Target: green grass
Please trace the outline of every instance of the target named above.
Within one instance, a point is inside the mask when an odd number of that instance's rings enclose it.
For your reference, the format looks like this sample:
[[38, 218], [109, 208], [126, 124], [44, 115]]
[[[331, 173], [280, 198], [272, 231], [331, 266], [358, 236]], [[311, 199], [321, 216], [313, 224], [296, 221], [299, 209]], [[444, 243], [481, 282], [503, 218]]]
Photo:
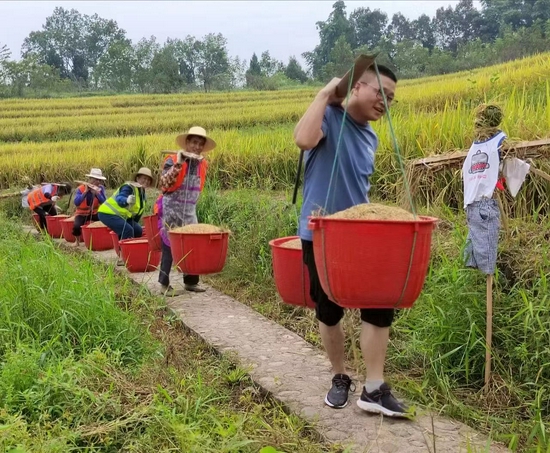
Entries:
[[269, 445], [282, 452], [336, 452], [342, 449], [324, 445], [309, 425], [296, 416], [287, 414], [280, 405], [263, 395], [231, 357], [218, 355], [201, 341], [184, 329], [182, 323], [167, 311], [161, 301], [108, 268], [80, 255], [63, 253], [46, 238], [42, 241], [22, 233], [19, 225], [0, 214], [0, 264], [4, 270], [0, 275], [0, 297], [2, 309], [0, 326], [0, 452], [165, 452], [172, 451], [201, 452], [257, 452]]

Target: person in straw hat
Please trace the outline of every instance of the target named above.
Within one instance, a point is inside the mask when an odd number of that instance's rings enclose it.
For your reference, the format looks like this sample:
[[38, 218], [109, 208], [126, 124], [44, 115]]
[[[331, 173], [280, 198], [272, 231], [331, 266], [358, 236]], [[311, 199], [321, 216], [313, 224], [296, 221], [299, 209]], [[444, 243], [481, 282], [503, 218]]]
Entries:
[[138, 223], [142, 216], [145, 208], [146, 196], [145, 189], [153, 184], [153, 176], [151, 170], [146, 167], [141, 167], [134, 176], [133, 181], [127, 182], [117, 189], [113, 195], [109, 198], [99, 207], [98, 212], [99, 220], [117, 234], [119, 240], [131, 238], [138, 238], [142, 236], [142, 228]]
[[76, 206], [74, 224], [72, 233], [76, 239], [75, 246], [79, 245], [82, 232], [82, 226], [87, 222], [99, 220], [98, 213], [99, 206], [106, 201], [106, 197], [104, 183], [106, 179], [103, 175], [101, 169], [97, 168], [92, 168], [89, 174], [85, 175], [88, 179], [88, 183], [84, 183], [77, 187], [74, 198], [74, 205]]
[[[182, 149], [175, 154], [168, 155], [164, 160], [162, 174], [160, 180], [162, 196], [157, 202], [162, 204], [157, 211], [162, 220], [160, 231], [162, 242], [162, 256], [159, 277], [162, 293], [168, 296], [174, 296], [180, 294], [170, 284], [169, 276], [173, 261], [168, 234], [169, 229], [197, 223], [196, 205], [200, 194], [204, 186], [208, 164], [202, 154], [216, 148], [216, 142], [208, 137], [204, 128], [194, 125], [187, 133], [177, 136], [176, 144]], [[188, 291], [201, 292], [206, 290], [199, 285], [199, 275], [183, 275], [184, 288]]]

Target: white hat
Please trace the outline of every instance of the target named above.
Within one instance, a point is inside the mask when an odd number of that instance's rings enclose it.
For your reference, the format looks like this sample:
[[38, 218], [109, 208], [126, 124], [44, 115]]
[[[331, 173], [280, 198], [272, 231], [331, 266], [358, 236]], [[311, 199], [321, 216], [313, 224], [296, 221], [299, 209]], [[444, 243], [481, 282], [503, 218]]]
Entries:
[[192, 126], [186, 134], [182, 134], [176, 137], [176, 144], [183, 149], [185, 149], [186, 140], [188, 136], [193, 135], [203, 137], [206, 141], [203, 150], [204, 153], [213, 149], [217, 146], [215, 141], [208, 137], [204, 128], [197, 126]]
[[98, 168], [92, 168], [90, 172], [91, 173], [84, 175], [87, 177], [95, 178], [96, 179], [105, 181], [106, 179], [107, 178], [102, 175], [102, 170]]

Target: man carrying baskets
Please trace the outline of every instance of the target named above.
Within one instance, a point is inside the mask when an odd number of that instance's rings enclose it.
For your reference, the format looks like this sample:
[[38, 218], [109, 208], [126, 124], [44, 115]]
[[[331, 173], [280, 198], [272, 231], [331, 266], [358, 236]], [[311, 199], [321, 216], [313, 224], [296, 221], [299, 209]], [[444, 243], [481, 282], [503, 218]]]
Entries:
[[[333, 368], [334, 375], [332, 385], [325, 398], [325, 403], [332, 408], [344, 408], [348, 403], [348, 394], [353, 384], [345, 368], [344, 335], [341, 323], [344, 313], [343, 308], [330, 300], [322, 288], [315, 263], [312, 232], [308, 228], [308, 216], [321, 208], [327, 215], [367, 202], [370, 185], [369, 179], [374, 170], [374, 156], [378, 143], [377, 136], [368, 122], [379, 120], [385, 113], [382, 89], [389, 107], [394, 101], [397, 79], [389, 68], [378, 65], [379, 79], [374, 67], [370, 66], [353, 84], [346, 107], [346, 114], [342, 104], [344, 97], [337, 95], [340, 79], [335, 78], [321, 89], [294, 129], [294, 140], [298, 147], [305, 151], [305, 171], [302, 208], [299, 224], [299, 235], [302, 240], [303, 259], [309, 271], [311, 296], [316, 305], [316, 316], [319, 322], [321, 338]], [[392, 417], [407, 417], [408, 408], [394, 397], [389, 386], [384, 381], [384, 368], [390, 328], [394, 318], [394, 309], [361, 309], [362, 325], [360, 343], [367, 370], [367, 378], [360, 398], [357, 403], [360, 408], [369, 412], [379, 413]], [[330, 179], [338, 190], [329, 194]]]

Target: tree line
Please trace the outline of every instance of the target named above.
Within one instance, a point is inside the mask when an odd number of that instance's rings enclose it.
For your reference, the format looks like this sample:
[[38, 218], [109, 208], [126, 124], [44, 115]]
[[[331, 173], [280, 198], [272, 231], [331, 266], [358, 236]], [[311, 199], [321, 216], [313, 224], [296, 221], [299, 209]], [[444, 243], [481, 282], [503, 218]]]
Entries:
[[472, 0], [461, 0], [455, 7], [439, 8], [433, 18], [425, 14], [412, 21], [399, 12], [390, 17], [380, 9], [357, 8], [348, 14], [344, 1], [338, 0], [334, 4], [327, 20], [318, 22], [319, 45], [302, 55], [308, 65], [304, 69], [293, 55], [286, 63], [272, 57], [268, 50], [252, 55], [248, 61], [229, 55], [226, 38], [220, 33], [210, 33], [200, 38], [192, 36], [170, 38], [160, 44], [154, 36], [133, 43], [115, 21], [81, 14], [75, 9], [56, 8], [40, 30], [31, 32], [23, 42], [21, 60], [12, 60], [10, 49], [0, 44], [0, 97], [33, 96], [80, 92], [171, 93], [198, 90], [229, 90], [243, 88], [270, 90], [299, 85], [321, 83], [345, 72], [358, 54], [378, 52], [380, 61], [392, 67], [401, 78], [412, 78], [472, 69], [550, 50], [550, 0], [482, 0], [480, 9], [474, 8]]

